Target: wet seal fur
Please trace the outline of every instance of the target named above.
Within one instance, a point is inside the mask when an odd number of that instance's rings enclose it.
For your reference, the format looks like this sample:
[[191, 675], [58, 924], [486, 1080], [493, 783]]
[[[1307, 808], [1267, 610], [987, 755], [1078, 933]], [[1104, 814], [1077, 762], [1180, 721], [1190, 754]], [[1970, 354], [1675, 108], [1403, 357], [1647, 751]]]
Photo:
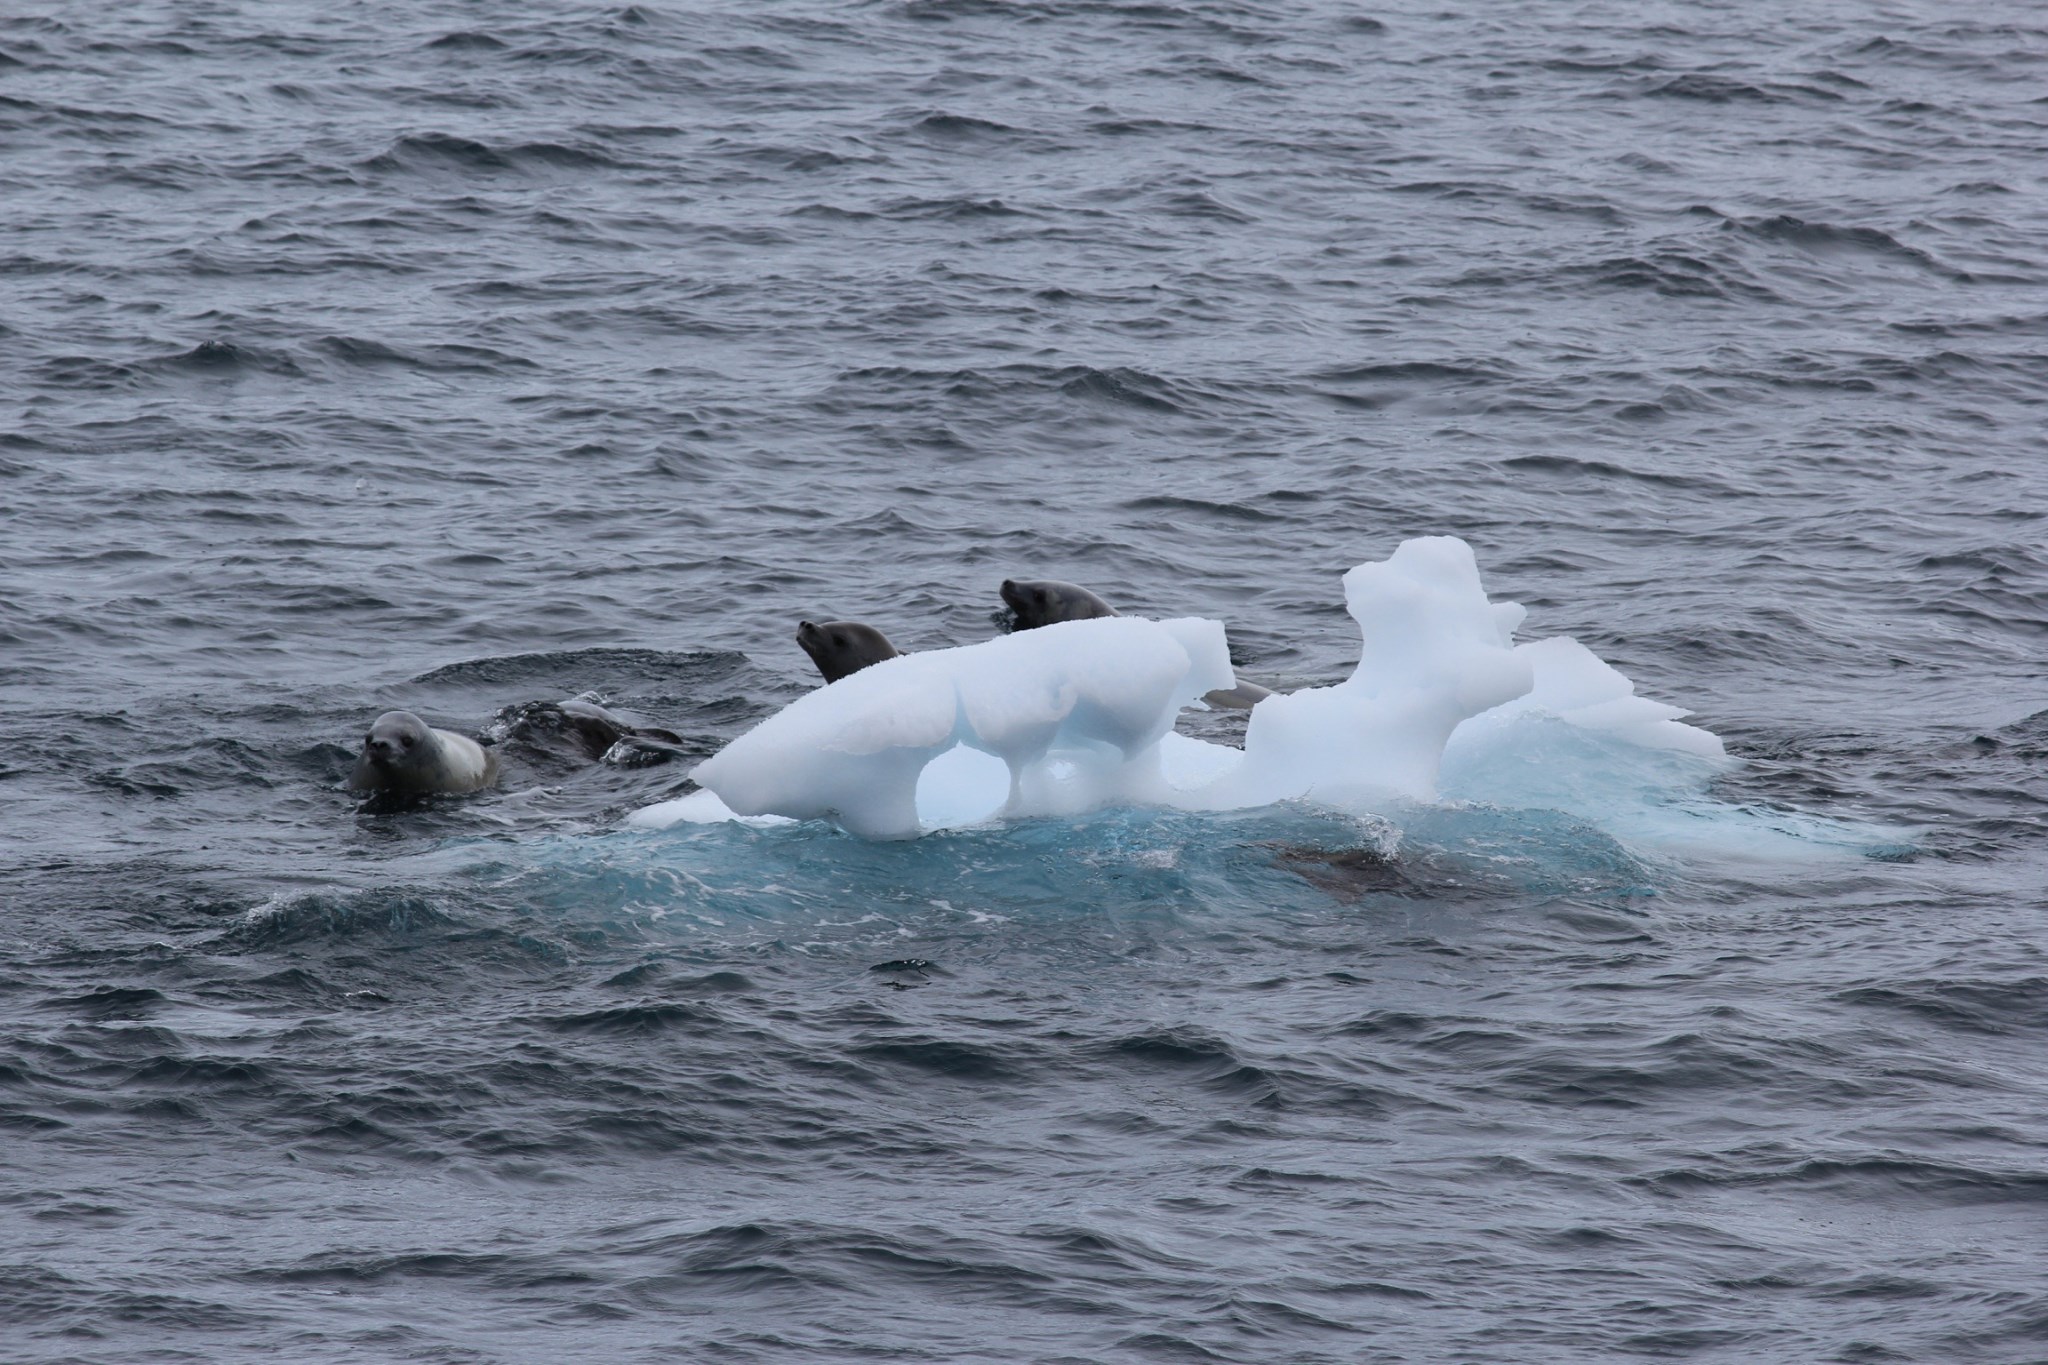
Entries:
[[[999, 589], [1003, 601], [1015, 615], [1015, 630], [1026, 630], [1057, 623], [1118, 616], [1117, 610], [1088, 589], [1060, 580], [1005, 580]], [[1211, 691], [1202, 698], [1212, 708], [1249, 709], [1273, 692], [1259, 685], [1240, 680], [1234, 688]]]
[[393, 711], [379, 716], [367, 733], [360, 756], [348, 782], [350, 790], [410, 795], [473, 792], [494, 784], [500, 774], [497, 756], [470, 738], [433, 728], [411, 712]]
[[519, 740], [556, 756], [598, 761], [615, 766], [638, 767], [664, 762], [689, 752], [683, 740], [675, 732], [657, 727], [639, 725], [615, 713], [584, 695], [558, 702], [532, 702], [503, 708], [485, 733], [493, 738]]
[[828, 684], [890, 658], [900, 657], [900, 653], [880, 631], [864, 623], [847, 621], [832, 621], [819, 624], [806, 620], [799, 623], [796, 638]]

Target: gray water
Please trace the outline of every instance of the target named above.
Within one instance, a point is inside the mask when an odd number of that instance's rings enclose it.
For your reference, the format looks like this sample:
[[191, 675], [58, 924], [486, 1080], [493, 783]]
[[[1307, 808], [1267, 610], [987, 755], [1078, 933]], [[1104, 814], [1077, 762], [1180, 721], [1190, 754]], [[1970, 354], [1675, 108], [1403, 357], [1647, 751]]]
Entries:
[[[11, 1361], [1420, 1361], [2048, 1359], [2048, 989], [2042, 400], [2048, 396], [2048, 23], [2033, 5], [1443, 5], [963, 0], [698, 6], [30, 4], [0, 22], [0, 1356]], [[626, 829], [629, 811], [689, 789], [688, 766], [813, 685], [796, 620], [864, 618], [915, 650], [988, 637], [1005, 575], [1083, 581], [1129, 611], [1223, 618], [1245, 674], [1284, 688], [1332, 682], [1357, 658], [1337, 576], [1432, 532], [1468, 538], [1494, 595], [1530, 606], [1529, 636], [1570, 633], [1725, 739], [1739, 763], [1707, 795], [1728, 813], [1865, 830], [1858, 848], [1792, 863], [1675, 855], [1542, 808], [1421, 807], [1374, 832], [1310, 806], [1209, 816], [1127, 809], [866, 845], [823, 827]], [[364, 725], [393, 705], [499, 742], [500, 789], [393, 809], [341, 790]], [[684, 738], [683, 759], [628, 768], [569, 751], [519, 709], [584, 693]]]

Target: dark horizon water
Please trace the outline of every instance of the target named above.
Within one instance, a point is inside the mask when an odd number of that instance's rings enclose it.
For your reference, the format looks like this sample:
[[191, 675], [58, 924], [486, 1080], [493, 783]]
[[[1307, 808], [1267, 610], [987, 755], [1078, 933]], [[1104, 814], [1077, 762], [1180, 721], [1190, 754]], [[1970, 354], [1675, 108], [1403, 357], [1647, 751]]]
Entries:
[[[17, 5], [0, 17], [0, 1022], [0, 1358], [9, 1361], [2032, 1361], [2048, 1359], [2048, 849], [2044, 396], [2048, 398], [2048, 20], [2022, 4], [1486, 6], [1067, 1], [534, 6]], [[626, 829], [629, 812], [685, 790], [690, 760], [626, 768], [576, 755], [519, 709], [589, 692], [707, 754], [813, 685], [796, 620], [865, 618], [913, 650], [989, 636], [1005, 575], [1076, 579], [1131, 611], [1223, 618], [1246, 674], [1287, 689], [1340, 678], [1357, 656], [1337, 577], [1423, 533], [1466, 537], [1494, 595], [1529, 605], [1528, 636], [1569, 633], [1728, 741], [1719, 853], [1673, 852], [1599, 819], [1452, 802], [1371, 827], [1307, 806], [1207, 816], [1124, 809], [867, 845], [821, 827]], [[340, 788], [362, 728], [394, 705], [499, 742], [506, 781], [478, 797], [367, 810]], [[1743, 819], [1853, 827], [1859, 851], [1743, 857]]]

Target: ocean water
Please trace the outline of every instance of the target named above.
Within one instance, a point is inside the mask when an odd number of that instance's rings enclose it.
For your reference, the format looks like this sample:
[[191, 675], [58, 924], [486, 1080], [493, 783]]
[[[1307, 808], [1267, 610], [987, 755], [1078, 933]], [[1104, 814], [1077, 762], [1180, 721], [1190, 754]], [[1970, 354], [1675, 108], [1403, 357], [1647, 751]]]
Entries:
[[[2032, 1361], [2048, 1358], [2048, 450], [2048, 18], [2033, 4], [1339, 4], [1318, 0], [951, 0], [826, 4], [25, 3], [0, 13], [0, 1349], [6, 1361]], [[629, 812], [688, 790], [689, 761], [592, 762], [520, 708], [590, 693], [708, 754], [815, 683], [792, 632], [801, 617], [867, 619], [913, 650], [993, 635], [1006, 575], [1075, 579], [1131, 611], [1225, 619], [1244, 675], [1284, 689], [1332, 682], [1357, 658], [1338, 575], [1420, 534], [1462, 535], [1533, 635], [1571, 634], [1724, 739], [1738, 764], [1655, 826], [1566, 746], [1515, 805], [1450, 801], [1364, 821], [1303, 805], [1212, 815], [1123, 808], [868, 844], [821, 826], [628, 828]], [[379, 807], [340, 789], [364, 726], [393, 706], [499, 742], [504, 785], [475, 797]], [[1191, 733], [1228, 740], [1242, 718], [1190, 716]]]

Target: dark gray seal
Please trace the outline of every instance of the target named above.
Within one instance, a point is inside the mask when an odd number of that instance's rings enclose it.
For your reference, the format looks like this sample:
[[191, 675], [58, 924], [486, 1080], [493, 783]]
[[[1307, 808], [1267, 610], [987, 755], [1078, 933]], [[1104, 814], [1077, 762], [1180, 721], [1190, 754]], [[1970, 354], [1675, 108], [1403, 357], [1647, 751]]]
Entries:
[[485, 735], [510, 747], [519, 744], [550, 760], [574, 762], [596, 760], [613, 766], [640, 767], [673, 760], [690, 752], [681, 737], [671, 730], [638, 724], [623, 717], [584, 695], [558, 702], [526, 702], [503, 707], [485, 729]]
[[900, 653], [878, 629], [860, 622], [834, 621], [818, 624], [806, 620], [801, 622], [796, 633], [797, 641], [817, 667], [828, 684], [887, 659], [899, 657]]
[[348, 784], [352, 790], [401, 794], [470, 793], [492, 785], [499, 775], [499, 762], [493, 753], [467, 737], [430, 727], [411, 712], [393, 711], [380, 715], [370, 729]]
[[1024, 630], [1061, 622], [1112, 617], [1120, 614], [1099, 596], [1075, 584], [1054, 580], [1006, 580], [1001, 584], [1000, 595], [1016, 616], [1015, 629]]
[[[1015, 630], [1026, 630], [1057, 623], [1118, 616], [1118, 611], [1090, 590], [1071, 583], [1055, 580], [1005, 580], [1000, 587], [1000, 596], [1015, 615]], [[1219, 689], [1205, 694], [1203, 700], [1213, 708], [1249, 709], [1273, 692], [1258, 685], [1240, 680], [1233, 689]]]

